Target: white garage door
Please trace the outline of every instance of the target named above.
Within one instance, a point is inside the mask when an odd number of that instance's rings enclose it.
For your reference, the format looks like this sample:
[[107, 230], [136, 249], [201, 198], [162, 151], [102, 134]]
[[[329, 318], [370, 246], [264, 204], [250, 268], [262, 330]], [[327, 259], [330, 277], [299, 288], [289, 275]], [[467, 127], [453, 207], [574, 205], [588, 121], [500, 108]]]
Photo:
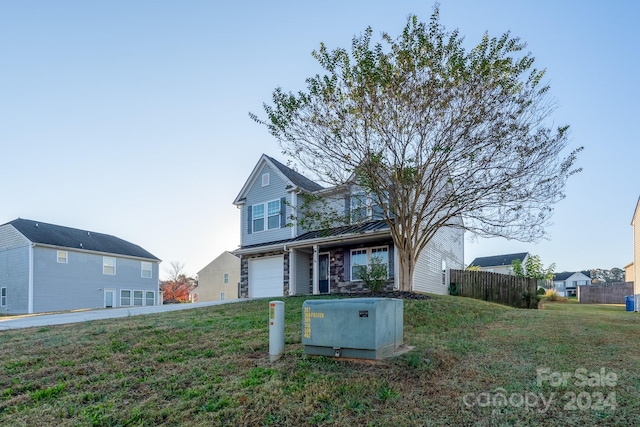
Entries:
[[249, 260], [249, 297], [266, 297], [283, 296], [283, 256], [254, 259]]

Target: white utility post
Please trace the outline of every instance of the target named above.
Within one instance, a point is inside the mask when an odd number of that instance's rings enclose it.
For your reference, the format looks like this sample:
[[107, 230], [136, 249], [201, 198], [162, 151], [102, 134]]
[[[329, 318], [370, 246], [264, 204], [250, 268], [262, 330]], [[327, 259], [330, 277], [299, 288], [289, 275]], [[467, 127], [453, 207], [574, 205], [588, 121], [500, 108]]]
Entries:
[[269, 304], [269, 351], [270, 361], [273, 362], [279, 359], [284, 354], [284, 302], [280, 301], [271, 301]]

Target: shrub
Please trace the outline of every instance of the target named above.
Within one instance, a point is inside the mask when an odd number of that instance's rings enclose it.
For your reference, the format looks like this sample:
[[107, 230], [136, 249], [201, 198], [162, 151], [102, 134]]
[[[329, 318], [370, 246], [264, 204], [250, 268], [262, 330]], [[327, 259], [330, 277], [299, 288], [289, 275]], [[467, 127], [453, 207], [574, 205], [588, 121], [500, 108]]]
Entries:
[[372, 292], [378, 292], [382, 290], [382, 287], [386, 282], [388, 278], [388, 274], [387, 265], [383, 263], [379, 257], [375, 256], [372, 258], [369, 266], [360, 266], [358, 273], [359, 277]]
[[541, 287], [537, 289], [537, 295], [545, 295], [546, 293], [546, 289]]

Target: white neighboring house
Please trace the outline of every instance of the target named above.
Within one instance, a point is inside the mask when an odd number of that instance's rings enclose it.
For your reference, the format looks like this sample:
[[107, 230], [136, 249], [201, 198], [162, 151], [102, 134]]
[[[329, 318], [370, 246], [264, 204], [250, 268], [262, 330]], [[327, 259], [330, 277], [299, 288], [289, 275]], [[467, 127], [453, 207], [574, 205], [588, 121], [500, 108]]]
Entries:
[[559, 296], [568, 297], [573, 297], [577, 296], [577, 286], [590, 285], [592, 280], [588, 271], [584, 271], [582, 272], [563, 272], [555, 274], [553, 280], [553, 286]]
[[190, 297], [191, 301], [195, 302], [216, 301], [234, 299], [238, 299], [238, 288], [240, 280], [240, 258], [228, 251], [225, 251], [198, 272], [198, 286], [191, 293]]
[[[376, 206], [366, 208], [361, 202], [363, 197], [362, 190], [352, 184], [339, 187], [325, 188], [269, 156], [262, 155], [233, 203], [241, 210], [241, 247], [233, 252], [241, 257], [240, 297], [273, 297], [289, 295], [321, 294], [355, 292], [365, 290], [359, 271], [372, 263], [372, 259], [377, 259], [387, 266], [388, 278], [385, 289], [398, 289], [399, 261], [388, 224], [382, 219]], [[463, 269], [464, 232], [460, 227], [441, 228], [424, 249], [415, 265], [413, 291], [446, 294], [448, 285], [448, 269]], [[301, 202], [303, 193], [318, 195], [332, 193], [334, 210], [344, 211], [344, 218], [360, 218], [355, 223], [324, 230], [305, 230], [292, 219], [292, 214]]]
[[481, 271], [493, 272], [496, 273], [513, 275], [514, 274], [512, 266], [512, 262], [516, 260], [520, 260], [524, 269], [526, 260], [529, 256], [529, 252], [524, 252], [520, 253], [508, 254], [493, 256], [479, 257], [475, 258], [470, 264], [469, 267], [474, 266], [479, 267]]

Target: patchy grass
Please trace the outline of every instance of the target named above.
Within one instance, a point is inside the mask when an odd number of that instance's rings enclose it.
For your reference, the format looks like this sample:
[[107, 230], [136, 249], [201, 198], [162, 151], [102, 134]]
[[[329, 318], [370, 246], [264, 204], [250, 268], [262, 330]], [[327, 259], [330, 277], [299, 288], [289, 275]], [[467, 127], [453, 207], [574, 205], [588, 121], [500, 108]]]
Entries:
[[[640, 423], [640, 314], [624, 312], [624, 307], [545, 302], [542, 310], [520, 310], [460, 297], [437, 297], [424, 301], [405, 300], [405, 342], [415, 350], [378, 364], [337, 361], [330, 358], [304, 356], [301, 344], [301, 308], [304, 298], [285, 298], [285, 357], [271, 364], [268, 357], [267, 301], [256, 301], [175, 312], [0, 333], [0, 425], [113, 426], [197, 426], [201, 425], [274, 426], [331, 425], [383, 426], [396, 425], [477, 425], [481, 426], [520, 425], [636, 425]], [[617, 375], [614, 384], [595, 383], [601, 373]], [[577, 386], [582, 376], [591, 378], [591, 383]], [[562, 372], [570, 376], [563, 384]]]

